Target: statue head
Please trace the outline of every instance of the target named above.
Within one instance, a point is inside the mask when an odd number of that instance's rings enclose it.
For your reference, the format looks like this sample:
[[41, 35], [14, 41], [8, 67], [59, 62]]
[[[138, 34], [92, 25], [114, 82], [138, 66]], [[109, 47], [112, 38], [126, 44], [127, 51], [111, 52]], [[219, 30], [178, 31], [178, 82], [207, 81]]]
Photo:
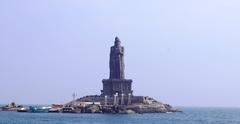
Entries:
[[115, 46], [120, 46], [121, 44], [121, 42], [119, 38], [117, 37], [115, 37]]

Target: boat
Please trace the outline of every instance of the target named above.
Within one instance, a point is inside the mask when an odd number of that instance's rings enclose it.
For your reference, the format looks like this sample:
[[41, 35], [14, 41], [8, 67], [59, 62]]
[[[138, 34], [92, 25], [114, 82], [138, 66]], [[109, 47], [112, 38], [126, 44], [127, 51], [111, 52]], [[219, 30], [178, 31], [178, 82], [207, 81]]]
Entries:
[[49, 109], [49, 113], [58, 113], [62, 111], [63, 105], [61, 104], [52, 104], [51, 107], [51, 109]]
[[16, 111], [24, 106], [20, 105], [18, 106], [14, 103], [16, 102], [13, 102], [9, 104], [2, 107], [1, 108], [0, 110], [3, 111]]
[[50, 113], [57, 113], [61, 112], [61, 109], [59, 108], [52, 108], [47, 111]]
[[47, 113], [51, 107], [41, 107], [31, 106], [30, 105], [29, 110], [28, 112], [35, 113]]
[[21, 108], [20, 108], [16, 111], [19, 112], [27, 112], [28, 110], [28, 109], [23, 107]]
[[72, 107], [65, 107], [62, 109], [62, 113], [79, 113]]
[[16, 111], [20, 108], [14, 107], [10, 107], [4, 106], [6, 107], [2, 107], [1, 110], [4, 111]]

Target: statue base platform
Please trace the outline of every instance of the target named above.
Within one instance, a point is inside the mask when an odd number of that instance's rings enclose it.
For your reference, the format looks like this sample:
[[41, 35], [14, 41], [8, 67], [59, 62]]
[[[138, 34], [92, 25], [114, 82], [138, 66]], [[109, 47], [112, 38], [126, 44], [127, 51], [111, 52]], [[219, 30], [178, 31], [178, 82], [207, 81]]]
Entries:
[[103, 90], [101, 90], [101, 96], [114, 96], [115, 94], [122, 95], [120, 94], [127, 95], [131, 94], [133, 93], [132, 88], [132, 80], [130, 79], [104, 79], [102, 80], [103, 86]]

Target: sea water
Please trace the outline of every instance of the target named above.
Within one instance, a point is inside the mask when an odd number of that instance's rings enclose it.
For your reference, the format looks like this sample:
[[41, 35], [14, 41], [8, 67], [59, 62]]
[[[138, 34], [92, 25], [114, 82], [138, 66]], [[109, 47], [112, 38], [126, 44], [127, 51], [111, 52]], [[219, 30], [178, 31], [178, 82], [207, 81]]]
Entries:
[[240, 108], [200, 108], [182, 107], [178, 109], [184, 111], [179, 113], [166, 113], [144, 114], [132, 114], [128, 115], [122, 114], [76, 114], [54, 113], [26, 113], [10, 112], [6, 112], [0, 111], [0, 124], [240, 124]]

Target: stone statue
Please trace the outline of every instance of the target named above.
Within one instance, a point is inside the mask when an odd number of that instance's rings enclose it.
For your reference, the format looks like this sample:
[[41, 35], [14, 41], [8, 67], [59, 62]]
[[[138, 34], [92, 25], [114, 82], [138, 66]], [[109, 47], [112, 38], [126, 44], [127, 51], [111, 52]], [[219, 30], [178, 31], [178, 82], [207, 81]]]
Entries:
[[125, 67], [124, 62], [124, 47], [121, 46], [121, 42], [117, 36], [115, 39], [115, 42], [114, 46], [111, 47], [110, 58], [110, 79], [123, 79], [125, 78], [124, 69]]
[[125, 47], [121, 46], [121, 42], [118, 37], [116, 37], [114, 46], [111, 47], [110, 56], [109, 66], [110, 68], [110, 74], [109, 79], [104, 79], [102, 80], [103, 86], [103, 90], [101, 90], [101, 96], [108, 96], [113, 97], [117, 94], [122, 94], [126, 96], [130, 93], [131, 94], [133, 93], [132, 88], [132, 80], [130, 79], [125, 79], [125, 75], [124, 71], [125, 67], [124, 62], [124, 48]]

